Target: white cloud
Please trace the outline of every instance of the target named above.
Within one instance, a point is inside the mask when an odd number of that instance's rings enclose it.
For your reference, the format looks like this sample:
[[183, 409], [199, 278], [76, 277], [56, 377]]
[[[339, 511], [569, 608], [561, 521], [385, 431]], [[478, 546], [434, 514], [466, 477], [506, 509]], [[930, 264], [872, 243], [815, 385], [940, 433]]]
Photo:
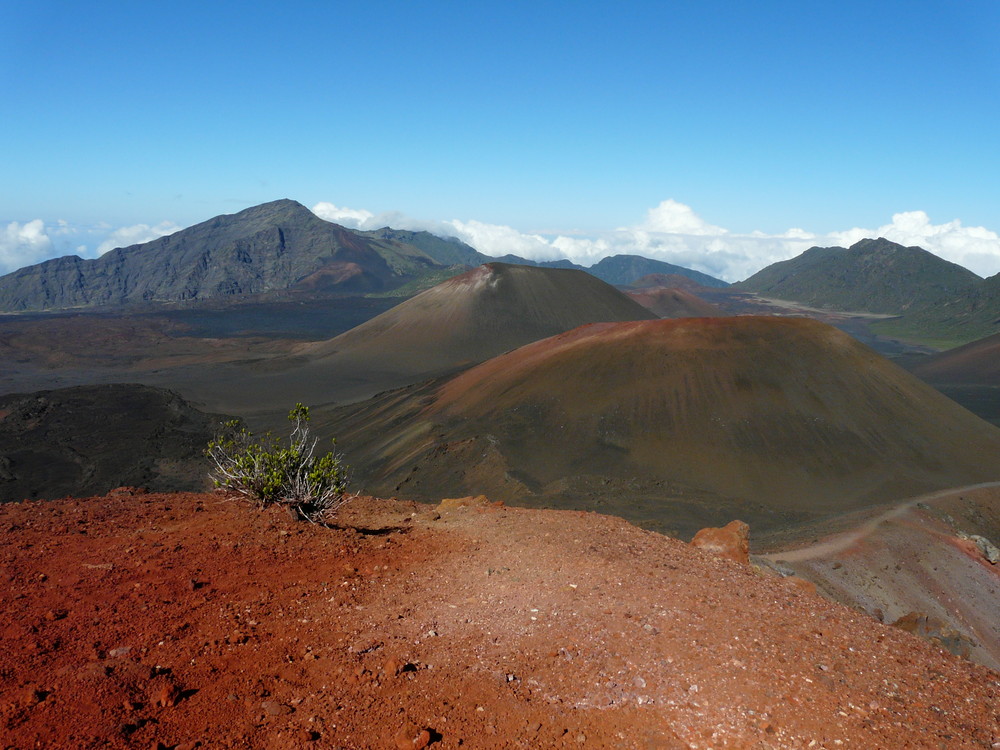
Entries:
[[[728, 281], [740, 280], [775, 262], [793, 257], [812, 246], [848, 246], [865, 237], [883, 237], [905, 245], [917, 245], [986, 277], [1000, 272], [1000, 234], [981, 226], [964, 226], [959, 219], [935, 225], [925, 211], [897, 212], [887, 224], [871, 229], [858, 227], [821, 235], [796, 226], [776, 235], [755, 231], [741, 235], [703, 220], [691, 207], [670, 198], [649, 209], [636, 224], [585, 236], [575, 232], [523, 232], [512, 227], [474, 220], [422, 220], [394, 211], [377, 213], [320, 202], [312, 210], [322, 218], [354, 228], [373, 229], [384, 227], [430, 232], [445, 237], [456, 237], [492, 257], [512, 254], [539, 261], [566, 258], [586, 267], [608, 256], [618, 254], [637, 254], [697, 270]], [[0, 226], [0, 274], [73, 251], [83, 257], [95, 257], [115, 248], [146, 242], [181, 229], [168, 220], [156, 225], [139, 224], [115, 229], [105, 222], [79, 227], [61, 219], [48, 228], [41, 219]]]
[[919, 246], [945, 259], [963, 266], [982, 276], [995, 275], [1000, 269], [1000, 235], [983, 227], [964, 227], [959, 219], [934, 226], [925, 211], [910, 211], [894, 214], [891, 222], [874, 230], [856, 228], [829, 235], [835, 244], [849, 245], [865, 237], [882, 237], [907, 246]]
[[[646, 221], [637, 228], [648, 232], [689, 235], [716, 235], [727, 234], [727, 230], [709, 224], [703, 220], [688, 206], [672, 199], [662, 201], [658, 206], [648, 210]], [[630, 231], [626, 228], [622, 231]]]
[[96, 248], [96, 255], [100, 256], [113, 249], [147, 242], [180, 230], [180, 227], [168, 221], [164, 221], [157, 225], [153, 226], [142, 224], [119, 228], [111, 232]]
[[41, 218], [22, 223], [10, 222], [0, 233], [0, 273], [8, 273], [24, 266], [39, 262], [52, 256], [53, 243]]
[[313, 213], [323, 219], [348, 227], [356, 229], [364, 229], [379, 228], [366, 226], [366, 222], [374, 217], [373, 213], [366, 210], [358, 210], [347, 208], [342, 208], [328, 202], [319, 202], [312, 209]]
[[335, 207], [330, 204], [318, 204], [314, 211], [325, 218], [335, 216], [352, 220], [357, 228], [370, 229], [386, 226], [403, 229], [420, 229], [459, 238], [485, 254], [495, 256], [513, 254], [538, 261], [566, 258], [585, 267], [614, 254], [637, 254], [697, 270], [728, 281], [743, 280], [771, 263], [795, 257], [812, 246], [848, 246], [863, 238], [883, 237], [905, 245], [918, 245], [946, 259], [959, 264], [985, 277], [1000, 272], [1000, 235], [983, 227], [964, 227], [959, 219], [935, 226], [923, 210], [895, 214], [890, 223], [874, 229], [856, 228], [823, 235], [796, 226], [775, 235], [758, 231], [738, 234], [704, 220], [690, 207], [671, 198], [648, 210], [643, 222], [592, 235], [524, 233], [509, 226], [492, 224], [474, 220], [420, 221], [394, 211], [377, 214], [368, 211]]
[[552, 243], [541, 235], [522, 233], [508, 226], [490, 224], [474, 220], [468, 221], [453, 220], [444, 223], [451, 227], [453, 235], [487, 255], [504, 255], [508, 253], [537, 260], [549, 260], [564, 257]]
[[813, 244], [814, 236], [800, 229], [793, 229], [780, 236], [759, 234], [740, 236], [704, 221], [689, 206], [674, 200], [667, 200], [648, 210], [644, 221], [632, 227], [623, 227], [588, 237], [569, 234], [546, 235], [522, 232], [509, 226], [485, 223], [477, 220], [420, 221], [396, 212], [374, 214], [370, 211], [337, 207], [328, 203], [317, 204], [312, 210], [320, 217], [360, 229], [371, 229], [387, 226], [402, 229], [422, 229], [439, 235], [456, 237], [483, 253], [494, 257], [512, 254], [539, 261], [565, 258], [584, 266], [589, 266], [610, 255], [637, 254], [694, 269], [725, 280], [734, 281], [750, 275], [770, 263], [797, 255]]

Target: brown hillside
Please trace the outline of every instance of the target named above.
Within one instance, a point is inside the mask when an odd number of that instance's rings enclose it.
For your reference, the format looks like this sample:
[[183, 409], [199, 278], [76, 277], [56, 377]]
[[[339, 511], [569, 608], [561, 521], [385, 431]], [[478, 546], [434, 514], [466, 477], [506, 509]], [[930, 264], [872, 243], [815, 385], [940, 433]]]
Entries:
[[523, 345], [592, 322], [652, 319], [653, 314], [608, 284], [583, 271], [490, 263], [444, 282], [329, 341], [302, 345], [281, 369], [274, 382], [288, 392], [304, 394], [297, 398], [315, 403], [363, 398], [388, 388], [397, 387], [464, 368]]
[[926, 381], [937, 384], [985, 385], [996, 386], [1000, 385], [1000, 334], [995, 334], [926, 358], [911, 368], [912, 372]]
[[292, 522], [281, 512], [254, 513], [238, 502], [214, 495], [133, 495], [125, 490], [102, 498], [8, 505], [0, 509], [0, 561], [6, 582], [0, 590], [0, 733], [5, 747], [96, 748], [475, 748], [619, 747], [624, 748], [991, 748], [1000, 740], [998, 675], [944, 653], [915, 637], [747, 568], [615, 519], [588, 514], [485, 507], [429, 507], [359, 497], [333, 528]]
[[650, 288], [628, 292], [629, 297], [661, 318], [713, 317], [727, 315], [719, 307], [702, 299], [691, 292], [681, 288]]
[[591, 325], [532, 344], [482, 364], [437, 387], [390, 394], [339, 412], [333, 426], [370, 489], [416, 497], [484, 491], [509, 501], [603, 508], [641, 522], [669, 523], [665, 528], [685, 534], [737, 514], [763, 527], [997, 478], [1000, 432], [843, 333], [809, 319], [735, 317]]
[[329, 341], [303, 348], [303, 353], [320, 356], [350, 352], [353, 356], [385, 359], [388, 353], [394, 360], [430, 371], [481, 361], [509, 349], [589, 323], [651, 319], [649, 313], [609, 285], [582, 271], [490, 263], [448, 280]]
[[665, 288], [682, 289], [694, 293], [711, 290], [713, 287], [707, 287], [687, 276], [676, 274], [653, 273], [641, 277], [632, 283], [630, 288], [637, 290], [661, 287]]

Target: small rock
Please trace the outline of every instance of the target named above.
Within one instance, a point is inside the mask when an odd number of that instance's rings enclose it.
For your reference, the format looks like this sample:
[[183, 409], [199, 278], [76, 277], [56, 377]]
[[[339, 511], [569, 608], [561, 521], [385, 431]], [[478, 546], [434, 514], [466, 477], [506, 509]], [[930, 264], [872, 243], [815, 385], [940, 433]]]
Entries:
[[44, 616], [46, 620], [51, 621], [55, 621], [63, 619], [67, 617], [68, 613], [65, 609], [54, 609], [46, 612]]
[[44, 701], [49, 694], [35, 685], [28, 685], [22, 697], [22, 704], [26, 707], [32, 707]]
[[749, 565], [749, 525], [739, 520], [735, 520], [720, 529], [711, 527], [702, 529], [696, 534], [690, 543], [692, 547], [704, 549], [724, 558], [732, 560], [745, 565]]
[[182, 691], [179, 686], [171, 682], [167, 682], [154, 689], [152, 695], [152, 700], [153, 704], [163, 707], [174, 707], [180, 700]]
[[797, 576], [792, 575], [783, 579], [803, 594], [817, 595], [817, 586], [812, 582]]
[[262, 702], [261, 707], [266, 715], [273, 716], [286, 715], [292, 713], [294, 709], [287, 705], [272, 700], [269, 700]]
[[146, 488], [127, 486], [122, 486], [113, 489], [107, 494], [110, 496], [122, 495], [129, 496], [136, 496], [143, 495], [148, 493], [148, 489]]
[[421, 750], [426, 747], [430, 742], [431, 736], [429, 730], [419, 728], [412, 724], [408, 724], [399, 730], [394, 739], [397, 750]]
[[978, 535], [972, 535], [967, 538], [975, 544], [983, 558], [987, 560], [990, 564], [996, 565], [1000, 560], [1000, 549], [985, 537]]
[[437, 507], [437, 511], [442, 512], [462, 507], [482, 507], [489, 506], [490, 502], [487, 497], [483, 495], [471, 496], [460, 498], [447, 498], [442, 500]]

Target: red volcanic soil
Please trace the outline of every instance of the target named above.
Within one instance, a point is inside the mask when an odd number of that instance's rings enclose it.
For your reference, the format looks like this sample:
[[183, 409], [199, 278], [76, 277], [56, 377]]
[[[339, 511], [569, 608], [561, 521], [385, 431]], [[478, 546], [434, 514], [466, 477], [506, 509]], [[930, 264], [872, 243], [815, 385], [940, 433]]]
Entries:
[[17, 504], [0, 507], [0, 599], [0, 743], [6, 748], [450, 748], [553, 747], [748, 748], [987, 748], [1000, 746], [1000, 676], [950, 655], [910, 635], [747, 567], [607, 516], [444, 502], [440, 508], [357, 497], [331, 528], [292, 521], [281, 510], [259, 512], [219, 495], [145, 495], [119, 491], [103, 498]]

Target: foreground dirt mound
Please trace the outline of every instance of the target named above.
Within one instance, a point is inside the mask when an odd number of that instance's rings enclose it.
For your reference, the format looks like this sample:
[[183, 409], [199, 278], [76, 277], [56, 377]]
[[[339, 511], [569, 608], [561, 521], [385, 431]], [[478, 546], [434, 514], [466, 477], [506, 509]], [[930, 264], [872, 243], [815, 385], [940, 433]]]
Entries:
[[1000, 676], [935, 649], [917, 638], [739, 565], [615, 519], [591, 514], [502, 508], [476, 501], [435, 507], [359, 498], [346, 508], [338, 529], [293, 522], [280, 512], [259, 513], [217, 495], [131, 495], [125, 491], [102, 498], [25, 503], [0, 507], [0, 732], [4, 747], [343, 748], [429, 747], [872, 748], [991, 748], [999, 742]]

